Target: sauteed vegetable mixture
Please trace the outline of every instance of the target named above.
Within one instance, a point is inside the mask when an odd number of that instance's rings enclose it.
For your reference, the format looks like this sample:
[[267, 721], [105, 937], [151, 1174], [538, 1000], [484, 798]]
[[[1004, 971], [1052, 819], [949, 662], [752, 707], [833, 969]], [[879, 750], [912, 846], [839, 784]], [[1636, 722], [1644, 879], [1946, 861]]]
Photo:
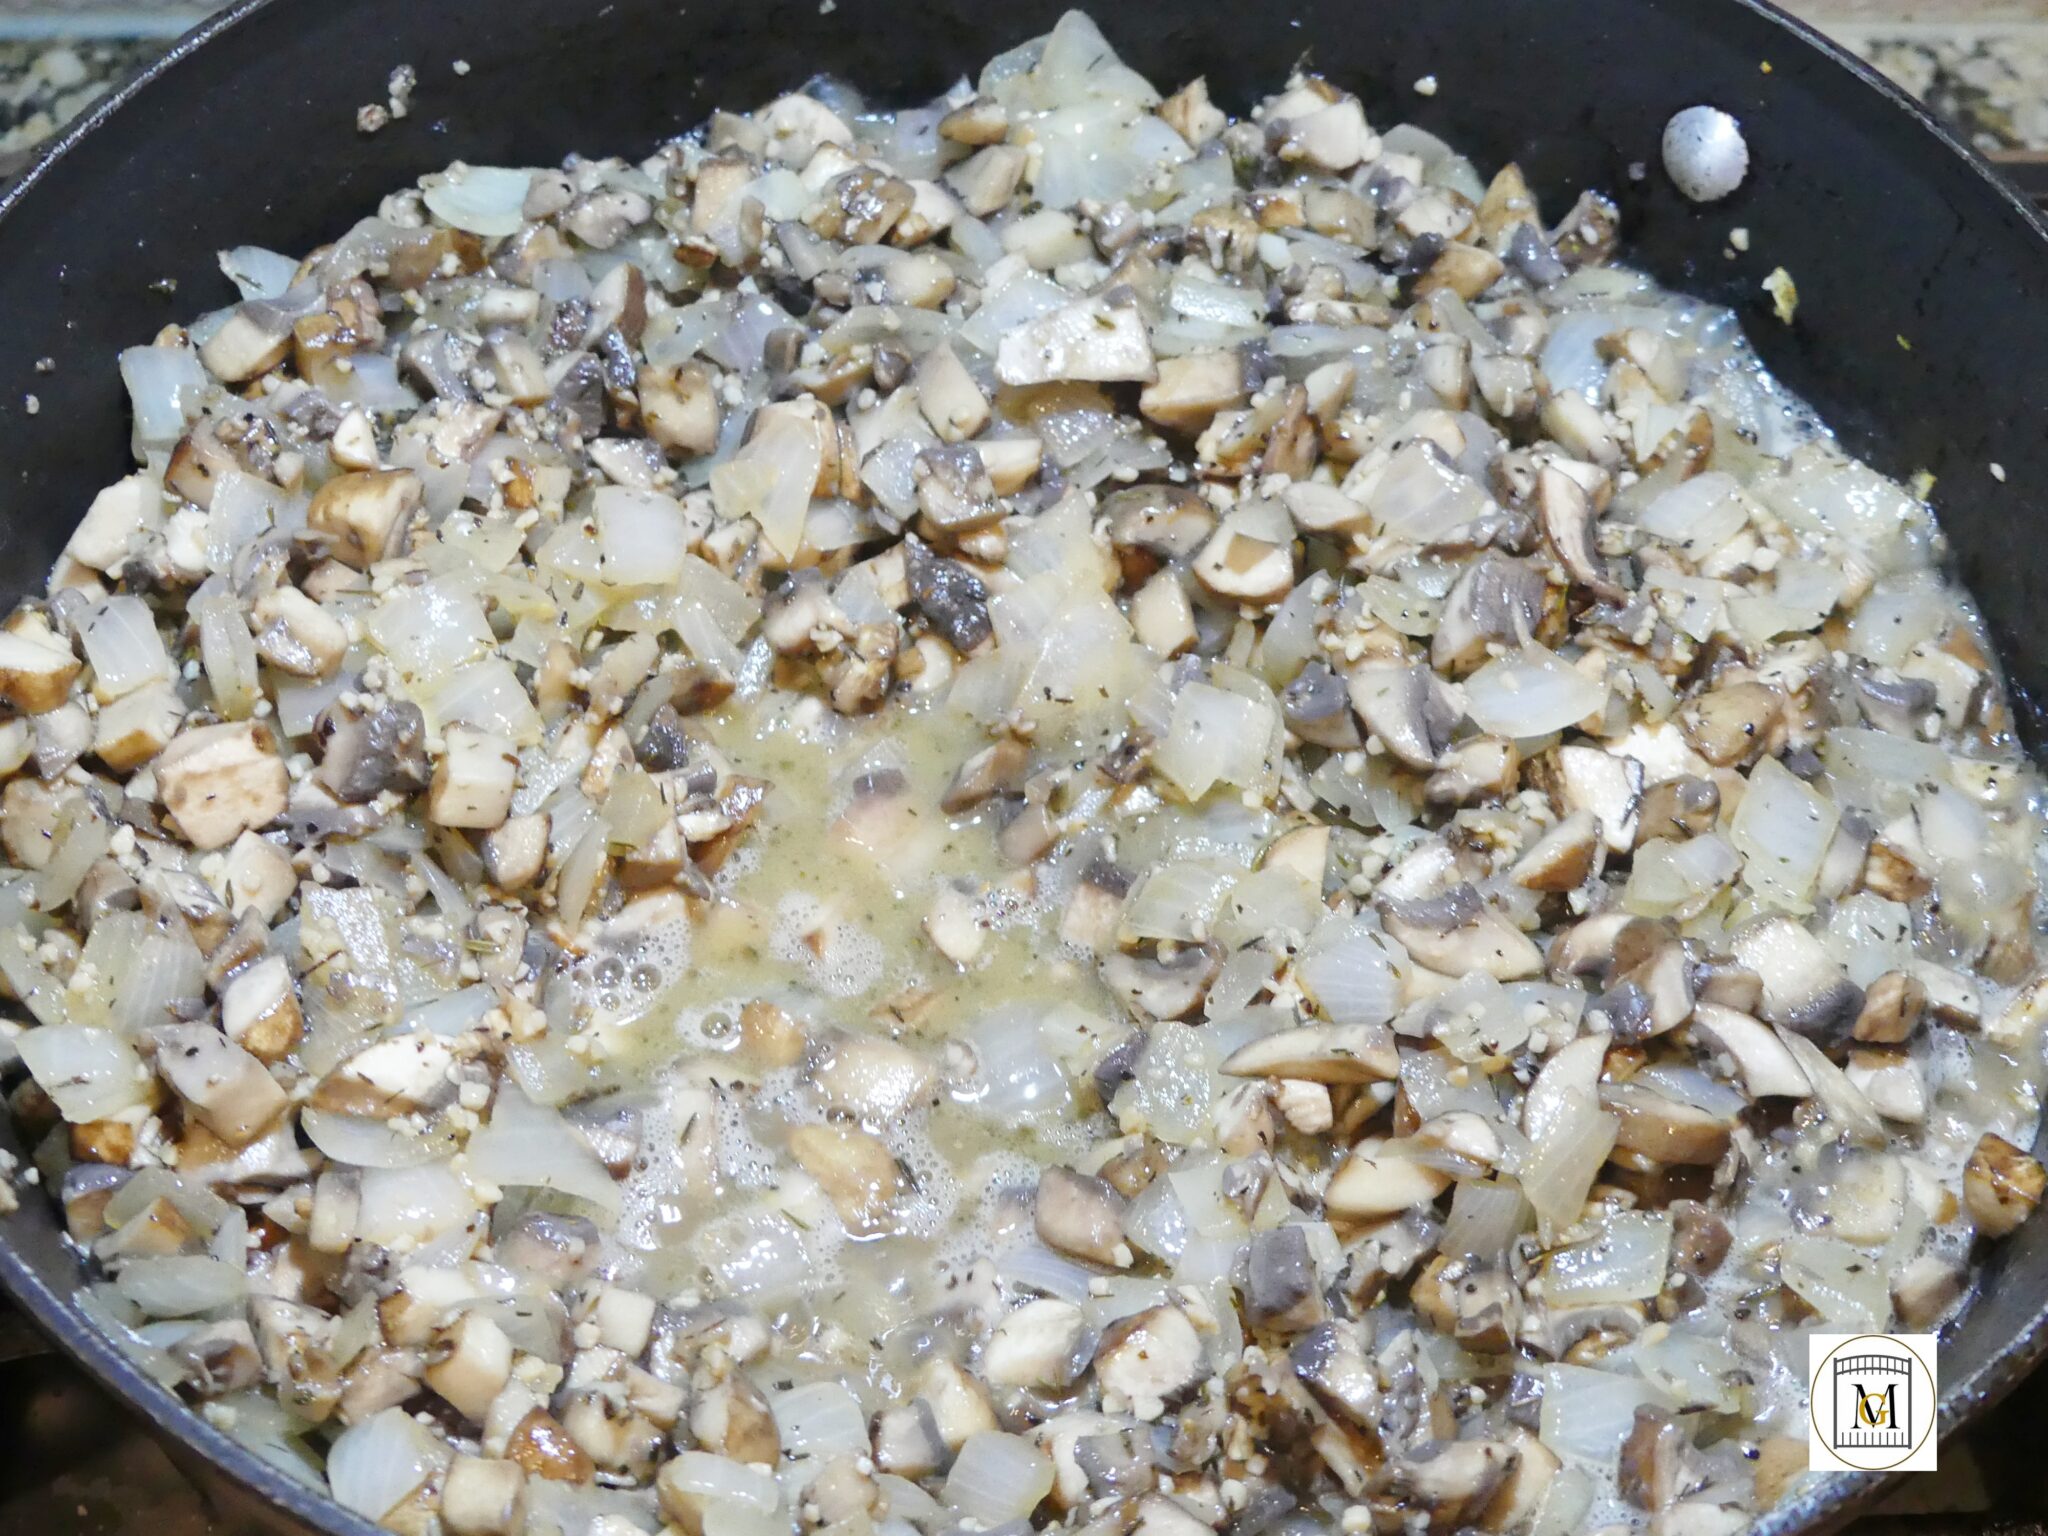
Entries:
[[1424, 131], [1374, 127], [1341, 82], [1301, 75], [1234, 121], [1195, 82], [1162, 96], [1077, 13], [926, 108], [888, 113], [826, 80], [635, 160], [450, 167], [299, 261], [250, 247], [223, 254], [242, 301], [123, 353], [139, 468], [93, 501], [47, 587], [0, 631], [0, 983], [13, 1117], [89, 1268], [83, 1304], [211, 1420], [394, 1532], [898, 1536], [1067, 1528], [1100, 1536], [1481, 1530], [1544, 1536], [1622, 1523], [1670, 1536], [1729, 1534], [1805, 1477], [1805, 1333], [1938, 1326], [1968, 1300], [1975, 1259], [2040, 1200], [2039, 790], [1925, 500], [1856, 462], [1755, 363], [1733, 318], [1631, 272], [1609, 199], [1542, 209], [1513, 164], [1486, 175]]

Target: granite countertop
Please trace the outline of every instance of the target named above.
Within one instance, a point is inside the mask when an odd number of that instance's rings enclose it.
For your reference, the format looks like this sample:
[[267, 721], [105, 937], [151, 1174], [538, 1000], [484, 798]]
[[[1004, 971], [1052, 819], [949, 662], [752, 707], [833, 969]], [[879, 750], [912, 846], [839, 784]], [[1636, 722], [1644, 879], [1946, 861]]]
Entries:
[[[149, 1437], [111, 1424], [106, 1399], [67, 1363], [0, 1329], [0, 1435], [12, 1454], [0, 1459], [0, 1532], [31, 1531], [58, 1536], [202, 1536], [215, 1528], [198, 1498]], [[1970, 0], [1890, 0], [1794, 0], [1793, 5], [1958, 126], [1978, 149], [2000, 160], [2048, 159], [2048, 4], [1996, 7]], [[19, 171], [61, 126], [155, 56], [203, 9], [139, 0], [120, 10], [89, 0], [39, 6], [31, 0], [0, 0], [0, 180]], [[1855, 1536], [1932, 1536], [1966, 1532], [2048, 1536], [2048, 1490], [2031, 1428], [2048, 1416], [2048, 1371], [1960, 1443], [1944, 1448], [1942, 1472], [1909, 1481], [1879, 1512], [1854, 1526]]]

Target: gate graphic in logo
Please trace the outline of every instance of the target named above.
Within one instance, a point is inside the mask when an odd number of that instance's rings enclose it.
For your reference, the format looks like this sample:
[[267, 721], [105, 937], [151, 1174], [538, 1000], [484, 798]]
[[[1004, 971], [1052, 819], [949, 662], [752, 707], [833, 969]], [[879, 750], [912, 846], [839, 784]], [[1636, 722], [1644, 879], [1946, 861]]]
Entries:
[[1936, 1399], [1934, 1370], [1935, 1342], [1933, 1335], [1814, 1335], [1810, 1337], [1810, 1405], [1814, 1431], [1808, 1464], [1815, 1470], [1931, 1470], [1935, 1464], [1933, 1423]]

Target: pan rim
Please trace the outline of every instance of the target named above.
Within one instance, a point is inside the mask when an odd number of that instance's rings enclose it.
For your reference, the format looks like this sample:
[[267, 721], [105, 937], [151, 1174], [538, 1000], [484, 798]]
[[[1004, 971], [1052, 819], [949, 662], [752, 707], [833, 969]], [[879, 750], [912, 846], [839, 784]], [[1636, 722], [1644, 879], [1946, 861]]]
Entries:
[[[336, 1503], [325, 1491], [280, 1469], [210, 1423], [193, 1406], [146, 1375], [117, 1345], [23, 1257], [0, 1229], [0, 1289], [128, 1412], [141, 1416], [159, 1437], [171, 1435], [246, 1493], [282, 1507], [322, 1536], [380, 1536], [376, 1524]], [[1946, 152], [1955, 170], [2019, 221], [2048, 256], [2048, 219], [1954, 130], [1880, 71], [1807, 23], [1766, 0], [1718, 0], [1827, 60], [1905, 116]], [[0, 196], [0, 235], [20, 205], [82, 141], [99, 132], [129, 104], [220, 36], [291, 0], [237, 0], [179, 37], [168, 50], [61, 130]], [[1942, 1441], [1996, 1405], [2048, 1357], [2048, 1297], [2028, 1322], [1970, 1377], [1944, 1383], [1937, 1410], [1937, 1432]], [[1751, 1536], [1811, 1536], [1837, 1529], [1902, 1477], [1836, 1472], [1750, 1524]], [[2048, 752], [2036, 758], [2048, 770]]]

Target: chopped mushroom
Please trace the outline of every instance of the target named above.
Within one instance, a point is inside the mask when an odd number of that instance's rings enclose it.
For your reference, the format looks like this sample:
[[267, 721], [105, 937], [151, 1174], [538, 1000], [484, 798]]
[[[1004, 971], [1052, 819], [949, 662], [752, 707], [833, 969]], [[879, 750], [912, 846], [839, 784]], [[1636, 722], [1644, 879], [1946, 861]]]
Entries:
[[195, 846], [206, 850], [224, 847], [245, 832], [261, 829], [282, 814], [287, 804], [288, 778], [270, 729], [260, 722], [233, 722], [182, 729], [153, 763], [159, 796], [181, 833]]
[[1105, 1328], [1094, 1358], [1094, 1370], [1108, 1411], [1127, 1411], [1142, 1421], [1155, 1419], [1194, 1388], [1206, 1372], [1201, 1339], [1186, 1311], [1176, 1306], [1158, 1306], [1118, 1321]]
[[1973, 1150], [1963, 1176], [1964, 1201], [1980, 1235], [1999, 1238], [2016, 1229], [2039, 1204], [2048, 1179], [2041, 1163], [1995, 1133], [1984, 1133]]

